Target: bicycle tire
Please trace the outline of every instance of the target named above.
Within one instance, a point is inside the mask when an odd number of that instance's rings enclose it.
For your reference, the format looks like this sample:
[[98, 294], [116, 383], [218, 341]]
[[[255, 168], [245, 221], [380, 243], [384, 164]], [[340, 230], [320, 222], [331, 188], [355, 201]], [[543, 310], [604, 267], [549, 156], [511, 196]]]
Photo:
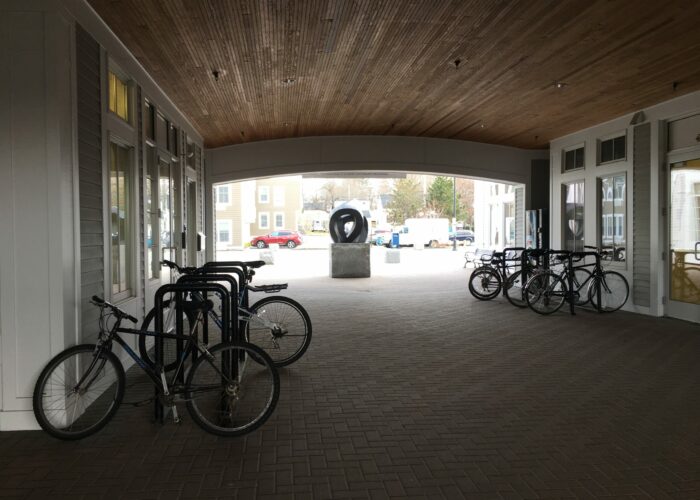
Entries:
[[[208, 354], [197, 358], [188, 375], [185, 390], [188, 411], [195, 422], [206, 431], [219, 436], [239, 436], [253, 431], [265, 423], [275, 409], [279, 396], [280, 387], [279, 375], [270, 357], [260, 347], [247, 343], [222, 343], [210, 348]], [[221, 375], [226, 363], [237, 359], [238, 372], [235, 379], [228, 380]], [[257, 362], [247, 363], [248, 356]]]
[[[163, 358], [165, 371], [170, 371], [176, 368], [178, 364], [177, 353], [177, 339], [163, 338]], [[148, 339], [152, 339], [156, 337], [141, 334], [139, 336], [139, 352], [143, 361], [151, 367], [155, 367], [155, 363], [153, 349], [153, 345], [149, 348], [147, 344]], [[152, 308], [143, 320], [140, 330], [154, 331], [155, 327], [155, 308]], [[190, 325], [194, 324], [195, 319], [191, 312], [187, 310], [184, 311], [186, 322], [183, 321], [183, 330], [189, 333]], [[163, 300], [164, 318], [164, 325], [166, 328], [169, 321], [168, 316], [170, 309], [171, 300]], [[175, 328], [174, 322], [170, 327]]]
[[508, 301], [513, 305], [520, 308], [527, 308], [527, 302], [524, 295], [524, 285], [522, 282], [522, 271], [518, 270], [509, 276], [506, 281], [504, 289], [505, 295]]
[[[83, 344], [66, 349], [51, 359], [42, 371], [35, 385], [33, 396], [33, 409], [35, 417], [41, 428], [53, 437], [64, 440], [73, 440], [80, 439], [95, 433], [104, 427], [114, 415], [121, 403], [124, 394], [125, 378], [123, 367], [117, 356], [110, 351], [99, 350], [100, 358], [95, 359], [98, 352], [94, 344]], [[76, 390], [78, 381], [86, 374], [89, 384], [82, 390]], [[85, 399], [89, 391], [94, 400]], [[66, 373], [72, 373], [73, 378], [67, 380]], [[82, 368], [91, 369], [91, 372], [82, 372]], [[84, 355], [84, 359], [80, 362], [80, 355]], [[75, 418], [77, 411], [81, 413]], [[66, 425], [69, 419], [71, 424]]]
[[[308, 314], [301, 304], [290, 298], [282, 296], [262, 298], [248, 309], [252, 315], [263, 318], [277, 325], [279, 330], [261, 325], [257, 325], [255, 319], [251, 319], [246, 322], [246, 341], [263, 349], [271, 358], [276, 367], [286, 366], [298, 360], [306, 351], [310, 344], [312, 336], [312, 324]], [[299, 339], [294, 341], [287, 341], [291, 339]]]
[[485, 267], [483, 268], [479, 268], [472, 272], [469, 281], [468, 287], [471, 294], [479, 300], [490, 300], [498, 296], [502, 288], [501, 278], [497, 272], [490, 268]]
[[528, 307], [539, 314], [548, 315], [553, 313], [559, 310], [565, 301], [567, 289], [563, 280], [556, 274], [550, 271], [534, 275], [528, 282], [525, 289], [525, 296]]
[[589, 286], [588, 293], [589, 299], [595, 308], [600, 312], [613, 312], [618, 310], [625, 305], [629, 296], [629, 286], [624, 276], [617, 272], [613, 271], [606, 271], [602, 272], [601, 295], [600, 307], [597, 298], [597, 289], [596, 282], [601, 279], [595, 276]]

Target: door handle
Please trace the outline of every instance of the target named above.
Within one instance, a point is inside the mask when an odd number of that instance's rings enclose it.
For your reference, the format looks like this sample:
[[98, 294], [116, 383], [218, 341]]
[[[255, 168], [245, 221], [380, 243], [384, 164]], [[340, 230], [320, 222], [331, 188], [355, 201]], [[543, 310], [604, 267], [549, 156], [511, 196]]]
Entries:
[[694, 256], [696, 260], [700, 260], [700, 241], [699, 241], [695, 243], [694, 252], [695, 255]]

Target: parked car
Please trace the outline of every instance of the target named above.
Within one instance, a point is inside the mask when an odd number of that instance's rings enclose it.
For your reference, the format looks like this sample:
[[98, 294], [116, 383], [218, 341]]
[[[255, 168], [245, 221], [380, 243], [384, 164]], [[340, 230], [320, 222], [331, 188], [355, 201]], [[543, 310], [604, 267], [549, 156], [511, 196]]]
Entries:
[[473, 232], [469, 230], [457, 230], [456, 233], [449, 234], [449, 240], [454, 241], [456, 237], [457, 242], [462, 242], [470, 244], [474, 242], [475, 238]]
[[297, 231], [285, 230], [278, 230], [280, 231], [275, 231], [266, 235], [254, 237], [251, 241], [251, 246], [259, 248], [264, 248], [272, 244], [277, 244], [291, 248], [301, 245], [303, 241], [301, 234]]

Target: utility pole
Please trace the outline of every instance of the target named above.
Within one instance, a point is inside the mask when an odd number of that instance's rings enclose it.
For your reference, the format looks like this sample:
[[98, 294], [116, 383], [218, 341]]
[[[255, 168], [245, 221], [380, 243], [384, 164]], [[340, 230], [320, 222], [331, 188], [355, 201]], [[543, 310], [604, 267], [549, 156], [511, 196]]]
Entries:
[[453, 237], [453, 251], [457, 251], [457, 241], [456, 218], [456, 177], [453, 177], [453, 217], [452, 221]]

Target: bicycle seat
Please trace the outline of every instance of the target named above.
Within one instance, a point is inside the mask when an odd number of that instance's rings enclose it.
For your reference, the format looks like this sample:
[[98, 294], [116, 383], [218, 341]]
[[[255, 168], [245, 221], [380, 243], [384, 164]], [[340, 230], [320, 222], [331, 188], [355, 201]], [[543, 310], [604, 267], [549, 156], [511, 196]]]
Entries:
[[259, 268], [265, 265], [265, 261], [259, 260], [255, 261], [245, 261], [244, 264], [248, 267], [255, 269]]
[[284, 284], [261, 285], [255, 286], [249, 285], [248, 288], [250, 291], [257, 292], [273, 293], [278, 292], [283, 289], [288, 289], [288, 284]]

